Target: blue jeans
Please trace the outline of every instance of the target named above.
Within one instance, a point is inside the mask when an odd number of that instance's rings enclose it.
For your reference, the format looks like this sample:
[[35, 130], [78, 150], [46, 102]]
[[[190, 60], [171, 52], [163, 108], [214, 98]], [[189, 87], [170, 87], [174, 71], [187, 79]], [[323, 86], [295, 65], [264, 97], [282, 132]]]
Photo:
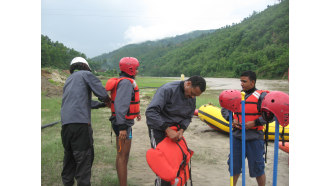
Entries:
[[[264, 170], [265, 166], [264, 159], [263, 155], [265, 154], [264, 147], [264, 140], [248, 140], [250, 141], [246, 141], [246, 150], [245, 148], [246, 153], [245, 156], [248, 160], [248, 164], [250, 177], [258, 177], [264, 174]], [[233, 137], [233, 174], [236, 175], [241, 173], [242, 165], [242, 143], [241, 139], [240, 139]], [[227, 163], [229, 166], [230, 158], [230, 154]]]

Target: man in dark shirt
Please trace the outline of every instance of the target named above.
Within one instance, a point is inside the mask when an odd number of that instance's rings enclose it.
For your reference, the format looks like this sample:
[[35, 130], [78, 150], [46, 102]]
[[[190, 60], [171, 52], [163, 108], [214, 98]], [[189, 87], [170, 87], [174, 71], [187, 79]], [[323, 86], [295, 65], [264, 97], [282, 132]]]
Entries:
[[[64, 153], [63, 170], [61, 174], [63, 184], [66, 186], [73, 186], [75, 177], [77, 181], [77, 185], [90, 185], [91, 169], [94, 157], [93, 138], [93, 133], [91, 125], [91, 108], [98, 108], [103, 107], [106, 105], [110, 106], [110, 99], [106, 91], [102, 85], [99, 79], [92, 74], [87, 61], [81, 57], [76, 57], [71, 61], [70, 70], [71, 75], [67, 79], [63, 88], [63, 95], [61, 109], [61, 116], [62, 128], [61, 132], [62, 142], [64, 149]], [[99, 100], [103, 102], [103, 103], [92, 100], [92, 92], [97, 96]]]
[[[188, 80], [184, 81], [171, 82], [164, 85], [159, 88], [155, 94], [151, 102], [146, 110], [146, 115], [147, 123], [149, 131], [149, 135], [151, 142], [151, 147], [155, 149], [158, 143], [159, 143], [167, 136], [174, 141], [178, 141], [183, 137], [183, 133], [189, 125], [194, 112], [196, 108], [196, 96], [200, 96], [204, 92], [206, 88], [206, 83], [203, 77], [197, 76], [191, 76]], [[170, 185], [170, 183], [160, 179], [158, 176], [154, 185]], [[178, 126], [179, 130], [177, 131], [171, 129], [170, 126]]]

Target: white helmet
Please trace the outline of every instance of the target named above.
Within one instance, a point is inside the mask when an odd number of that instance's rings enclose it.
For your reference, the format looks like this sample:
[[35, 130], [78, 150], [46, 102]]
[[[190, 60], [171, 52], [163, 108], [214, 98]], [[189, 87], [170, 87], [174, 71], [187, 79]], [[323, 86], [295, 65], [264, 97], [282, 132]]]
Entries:
[[74, 58], [73, 58], [70, 64], [70, 65], [80, 62], [86, 64], [89, 68], [90, 69], [88, 62], [83, 58], [81, 57], [76, 57]]

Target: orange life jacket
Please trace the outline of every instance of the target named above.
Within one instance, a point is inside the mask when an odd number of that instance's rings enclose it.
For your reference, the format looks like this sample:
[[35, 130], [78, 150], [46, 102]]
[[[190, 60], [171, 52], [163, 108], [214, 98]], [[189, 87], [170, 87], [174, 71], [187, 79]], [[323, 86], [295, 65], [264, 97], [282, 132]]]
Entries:
[[[245, 122], [252, 121], [253, 121], [260, 117], [261, 116], [261, 112], [259, 111], [258, 110], [257, 106], [259, 98], [261, 94], [261, 93], [265, 92], [269, 93], [269, 91], [265, 90], [255, 90], [245, 101]], [[240, 123], [242, 120], [242, 114], [240, 109], [240, 112], [236, 113], [234, 113], [234, 119], [238, 120]], [[250, 129], [260, 130], [263, 130], [263, 126], [256, 126], [254, 127]], [[238, 114], [238, 118], [237, 116]]]
[[132, 79], [127, 77], [122, 77], [120, 78], [112, 78], [107, 81], [105, 88], [107, 91], [111, 91], [111, 97], [110, 95], [111, 101], [111, 106], [112, 116], [116, 116], [115, 111], [114, 102], [116, 97], [117, 87], [118, 83], [122, 80], [125, 79], [129, 80], [132, 84], [134, 88], [134, 97], [132, 97], [130, 104], [129, 110], [125, 117], [127, 119], [133, 119], [139, 115], [140, 113], [140, 106], [139, 89], [135, 81], [135, 80]]
[[[190, 172], [189, 162], [193, 154], [193, 151], [189, 149], [184, 138], [178, 142], [173, 142], [169, 137], [165, 137], [156, 147], [155, 149], [152, 148], [147, 151], [146, 156], [147, 163], [154, 173], [162, 179], [169, 182], [174, 186], [183, 186], [188, 180], [191, 176], [191, 170]], [[173, 126], [169, 128], [171, 128], [174, 130], [178, 130]]]

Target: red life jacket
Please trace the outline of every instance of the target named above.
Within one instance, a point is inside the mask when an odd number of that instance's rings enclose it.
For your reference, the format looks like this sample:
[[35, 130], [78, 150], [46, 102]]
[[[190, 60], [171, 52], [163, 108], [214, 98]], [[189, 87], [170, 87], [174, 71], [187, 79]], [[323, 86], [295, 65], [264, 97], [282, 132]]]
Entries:
[[[190, 172], [189, 162], [193, 154], [193, 151], [189, 149], [184, 138], [178, 142], [173, 142], [169, 137], [165, 137], [156, 147], [155, 149], [152, 148], [147, 151], [146, 155], [147, 163], [154, 173], [162, 179], [171, 183], [172, 186], [183, 186], [188, 180], [191, 176], [191, 170]], [[170, 127], [174, 130], [176, 130], [176, 126], [175, 128]]]
[[[253, 92], [253, 94], [248, 97], [245, 101], [245, 122], [252, 121], [253, 121], [260, 117], [261, 116], [261, 112], [259, 112], [257, 106], [259, 98], [261, 94], [261, 93], [265, 92], [269, 93], [269, 91], [265, 90], [257, 90]], [[241, 109], [240, 112], [234, 114], [234, 119], [237, 119], [240, 123], [242, 120], [242, 118]], [[263, 130], [263, 126], [256, 126], [250, 129]], [[237, 116], [238, 114], [238, 118]]]
[[125, 79], [129, 80], [132, 84], [134, 88], [134, 97], [132, 97], [130, 104], [129, 110], [125, 117], [127, 119], [133, 119], [139, 115], [140, 113], [140, 106], [139, 89], [136, 83], [133, 79], [126, 77], [123, 77], [119, 78], [112, 78], [107, 81], [105, 88], [107, 91], [111, 91], [111, 97], [110, 95], [111, 101], [111, 106], [112, 116], [116, 116], [115, 111], [114, 102], [116, 97], [117, 87], [118, 83], [122, 80]]

